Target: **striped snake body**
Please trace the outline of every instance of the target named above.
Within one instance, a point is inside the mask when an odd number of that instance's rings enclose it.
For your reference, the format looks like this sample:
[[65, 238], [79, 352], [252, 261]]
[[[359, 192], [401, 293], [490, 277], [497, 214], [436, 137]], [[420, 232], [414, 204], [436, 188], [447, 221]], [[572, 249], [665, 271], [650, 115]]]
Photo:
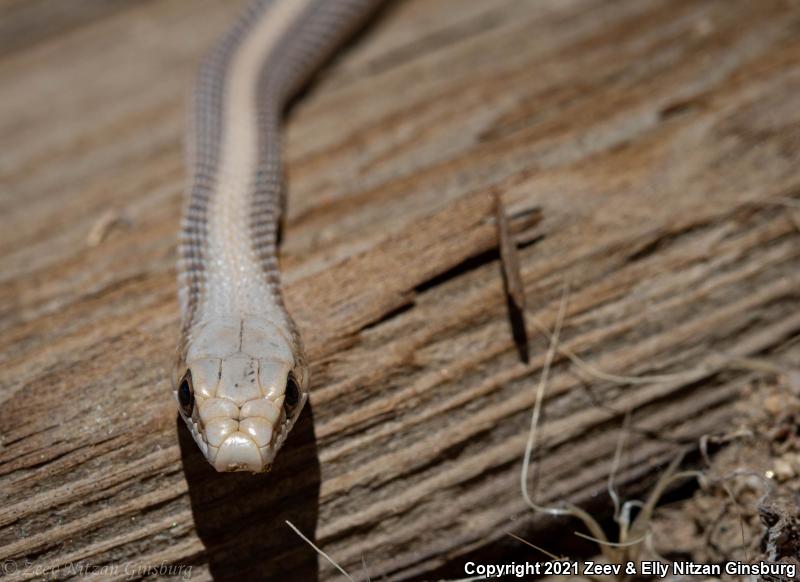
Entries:
[[181, 227], [178, 272], [182, 323], [173, 388], [179, 411], [203, 454], [217, 471], [267, 471], [307, 401], [309, 376], [300, 336], [281, 297], [277, 252], [277, 234], [281, 211], [282, 181], [280, 125], [286, 103], [341, 42], [358, 26], [380, 0], [254, 0], [202, 63], [194, 90], [188, 144], [188, 165], [191, 176]]

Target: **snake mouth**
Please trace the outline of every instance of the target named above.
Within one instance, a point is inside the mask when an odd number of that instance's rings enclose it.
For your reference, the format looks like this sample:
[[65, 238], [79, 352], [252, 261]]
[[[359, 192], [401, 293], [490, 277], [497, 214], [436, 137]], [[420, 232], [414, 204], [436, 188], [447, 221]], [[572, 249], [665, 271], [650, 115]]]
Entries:
[[275, 452], [274, 437], [264, 446], [260, 446], [253, 440], [252, 436], [240, 430], [235, 430], [224, 437], [219, 446], [215, 446], [210, 442], [201, 422], [191, 418], [183, 417], [195, 441], [210, 464], [219, 472], [248, 471], [252, 473], [260, 473], [269, 471], [272, 466], [272, 461]]
[[269, 464], [264, 462], [264, 457], [258, 445], [247, 435], [238, 431], [226, 437], [220, 446], [213, 461], [213, 465], [217, 471], [241, 471], [262, 472], [269, 469]]
[[219, 472], [248, 471], [254, 473], [264, 472], [270, 470], [280, 437], [284, 416], [275, 405], [262, 399], [247, 402], [240, 406], [229, 399], [198, 397], [192, 415], [183, 417], [195, 441], [211, 465]]

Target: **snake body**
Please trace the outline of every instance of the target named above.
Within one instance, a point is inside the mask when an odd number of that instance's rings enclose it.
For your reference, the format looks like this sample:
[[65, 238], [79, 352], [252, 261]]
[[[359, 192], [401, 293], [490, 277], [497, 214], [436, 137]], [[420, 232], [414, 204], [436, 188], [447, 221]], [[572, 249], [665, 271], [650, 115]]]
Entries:
[[182, 322], [173, 390], [180, 413], [202, 453], [217, 471], [268, 471], [308, 398], [309, 375], [300, 334], [283, 303], [277, 254], [277, 238], [282, 206], [281, 121], [287, 103], [331, 53], [363, 20], [380, 0], [255, 0], [209, 53], [200, 66], [193, 93], [187, 153], [190, 178], [179, 239], [178, 283]]

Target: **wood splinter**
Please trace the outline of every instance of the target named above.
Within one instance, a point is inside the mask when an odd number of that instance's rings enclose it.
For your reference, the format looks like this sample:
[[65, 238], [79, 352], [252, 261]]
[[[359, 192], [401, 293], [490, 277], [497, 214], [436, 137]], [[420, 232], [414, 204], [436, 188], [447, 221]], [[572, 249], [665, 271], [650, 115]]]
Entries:
[[503, 280], [513, 339], [522, 362], [527, 364], [529, 360], [529, 343], [525, 319], [525, 294], [516, 245], [511, 235], [508, 219], [500, 193], [496, 189], [491, 192], [495, 202], [495, 213], [498, 243]]

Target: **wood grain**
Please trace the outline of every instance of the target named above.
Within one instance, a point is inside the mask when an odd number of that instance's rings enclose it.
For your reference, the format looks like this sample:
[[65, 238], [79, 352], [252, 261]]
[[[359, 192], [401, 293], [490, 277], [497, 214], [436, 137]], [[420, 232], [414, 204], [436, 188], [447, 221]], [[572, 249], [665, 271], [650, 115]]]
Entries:
[[[337, 574], [286, 527], [288, 518], [357, 576], [364, 556], [372, 579], [423, 580], [462, 575], [465, 560], [530, 556], [505, 531], [558, 546], [576, 524], [544, 520], [526, 511], [517, 483], [535, 387], [548, 342], [536, 325], [552, 326], [564, 281], [571, 290], [562, 343], [596, 369], [619, 375], [671, 375], [660, 382], [625, 384], [587, 378], [562, 354], [556, 358], [546, 404], [538, 471], [538, 500], [586, 502], [602, 493], [625, 412], [631, 409], [634, 432], [618, 478], [623, 495], [642, 491], [676, 450], [707, 433], [726, 430], [747, 373], [730, 366], [731, 358], [785, 353], [798, 359], [800, 256], [797, 210], [785, 199], [800, 199], [800, 4], [786, 0], [568, 0], [410, 0], [390, 3], [294, 106], [287, 128], [289, 215], [282, 258], [288, 304], [302, 328], [312, 365], [312, 403], [269, 476], [215, 475], [177, 422], [168, 382], [178, 327], [175, 274], [177, 224], [185, 176], [181, 146], [186, 92], [199, 57], [242, 5], [212, 0], [74, 3], [69, 16], [54, 11], [52, 1], [6, 2], [0, 45], [0, 523], [0, 554], [18, 567], [6, 579], [69, 578], [77, 568], [121, 580], [159, 563], [192, 566], [192, 578], [337, 580]], [[498, 259], [493, 190], [501, 193], [519, 249], [531, 359], [522, 364], [515, 350]], [[95, 224], [118, 216], [98, 243], [86, 242]], [[43, 26], [45, 15], [65, 21]]]

